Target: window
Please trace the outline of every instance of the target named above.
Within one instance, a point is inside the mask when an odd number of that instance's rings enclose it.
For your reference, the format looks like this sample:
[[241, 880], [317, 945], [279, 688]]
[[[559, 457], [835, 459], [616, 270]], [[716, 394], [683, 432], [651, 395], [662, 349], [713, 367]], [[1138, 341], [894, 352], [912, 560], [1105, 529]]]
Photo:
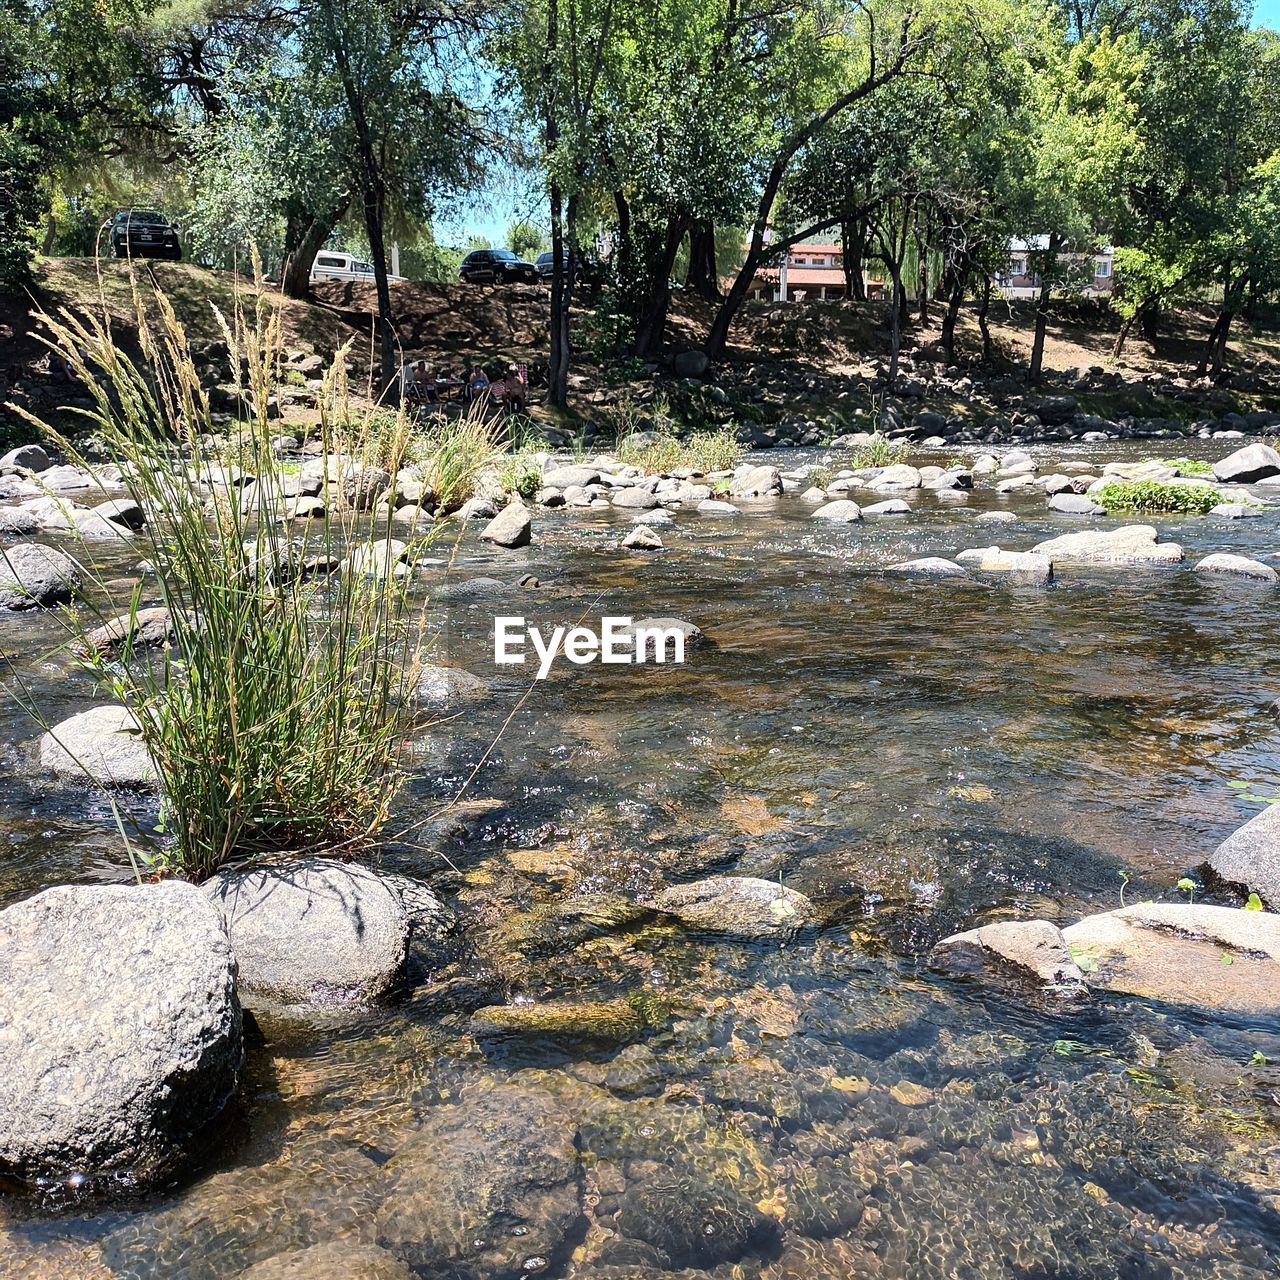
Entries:
[[1009, 275], [1015, 277], [1021, 277], [1026, 275], [1027, 271], [1026, 258], [1014, 258], [1010, 260], [1009, 269]]
[[807, 259], [802, 256], [795, 255], [791, 258], [792, 265], [801, 266], [806, 265]]
[[1103, 279], [1110, 278], [1111, 274], [1112, 262], [1108, 259], [1096, 259], [1094, 265], [1094, 272], [1095, 278]]
[[316, 262], [318, 266], [329, 268], [343, 268], [347, 265], [344, 260], [339, 258], [322, 256], [317, 258]]

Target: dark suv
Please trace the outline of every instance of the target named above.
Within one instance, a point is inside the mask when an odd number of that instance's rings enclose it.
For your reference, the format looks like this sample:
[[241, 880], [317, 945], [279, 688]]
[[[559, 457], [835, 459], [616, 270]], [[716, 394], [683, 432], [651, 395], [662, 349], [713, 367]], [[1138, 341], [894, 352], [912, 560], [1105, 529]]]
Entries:
[[[587, 255], [580, 255], [577, 260], [576, 282], [581, 284], [588, 289], [595, 289], [602, 286], [606, 277], [606, 269], [603, 263]], [[545, 281], [549, 281], [553, 275], [554, 255], [551, 251], [545, 251], [538, 256], [535, 266], [540, 277]], [[561, 256], [567, 273], [569, 264], [569, 255], [566, 249]]]
[[155, 257], [181, 260], [182, 252], [177, 228], [160, 212], [141, 210], [127, 210], [116, 213], [110, 222], [108, 250], [111, 256], [120, 258], [129, 257]]
[[488, 283], [536, 283], [539, 277], [535, 266], [508, 250], [496, 249], [483, 249], [469, 252], [460, 265], [459, 278], [462, 282], [471, 284]]

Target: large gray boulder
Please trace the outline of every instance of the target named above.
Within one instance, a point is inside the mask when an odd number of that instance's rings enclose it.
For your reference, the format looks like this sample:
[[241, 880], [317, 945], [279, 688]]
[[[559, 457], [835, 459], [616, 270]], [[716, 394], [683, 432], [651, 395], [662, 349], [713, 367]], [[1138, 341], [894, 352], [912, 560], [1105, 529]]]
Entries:
[[813, 513], [813, 518], [838, 523], [853, 523], [860, 522], [864, 516], [861, 509], [854, 501], [847, 499], [838, 499], [820, 506]]
[[53, 464], [45, 449], [40, 444], [27, 444], [10, 450], [0, 458], [0, 472], [19, 471], [38, 473], [48, 470]]
[[1280, 474], [1280, 454], [1274, 449], [1261, 443], [1253, 443], [1238, 450], [1213, 465], [1214, 479], [1224, 482], [1245, 484]]
[[643, 511], [651, 510], [661, 505], [658, 497], [650, 488], [638, 486], [628, 486], [613, 490], [611, 504], [619, 509]]
[[1059, 928], [1044, 920], [997, 922], [949, 936], [937, 943], [928, 957], [934, 967], [955, 973], [1027, 980], [1043, 987], [1069, 991], [1079, 991], [1083, 977]]
[[23, 537], [39, 532], [40, 524], [34, 514], [19, 507], [0, 507], [0, 536]]
[[1246, 892], [1256, 892], [1263, 901], [1274, 910], [1280, 910], [1280, 803], [1269, 805], [1220, 844], [1206, 863], [1207, 868], [1222, 881], [1239, 887]]
[[668, 887], [657, 894], [651, 904], [655, 909], [675, 917], [692, 929], [746, 940], [785, 936], [810, 923], [816, 917], [813, 905], [808, 897], [777, 882], [751, 877], [714, 877], [707, 879]]
[[19, 611], [52, 607], [69, 603], [80, 591], [82, 574], [72, 558], [55, 548], [35, 543], [22, 543], [0, 552], [0, 609]]
[[582, 1227], [581, 1186], [582, 1171], [574, 1120], [553, 1098], [539, 1090], [509, 1082], [500, 1086], [467, 1090], [458, 1102], [427, 1109], [423, 1124], [386, 1164], [386, 1198], [376, 1217], [377, 1243], [407, 1262], [419, 1274], [470, 1280], [513, 1280], [539, 1273], [560, 1274], [568, 1251]]
[[530, 544], [532, 527], [529, 514], [522, 502], [512, 501], [485, 526], [479, 535], [481, 539], [506, 548], [517, 548]]
[[112, 1173], [141, 1186], [164, 1174], [186, 1140], [215, 1117], [235, 1090], [242, 1062], [242, 1020], [235, 987], [235, 963], [221, 916], [194, 885], [172, 881], [146, 886], [69, 886], [50, 889], [0, 913], [0, 1173], [26, 1180]]
[[784, 488], [780, 472], [777, 467], [762, 465], [751, 467], [742, 473], [735, 475], [730, 485], [729, 496], [734, 499], [754, 499], [780, 495]]
[[409, 931], [408, 919], [400, 896], [369, 868], [325, 858], [300, 858], [247, 869], [220, 872], [201, 887], [223, 913], [240, 969], [241, 990], [248, 996], [259, 994], [290, 1003], [313, 1004], [361, 1002], [384, 996], [401, 975], [406, 959]]
[[84, 783], [86, 779], [102, 787], [153, 788], [157, 779], [156, 768], [141, 735], [139, 723], [132, 711], [122, 706], [106, 705], [92, 708], [64, 720], [41, 736], [39, 747], [40, 766], [57, 778]]
[[1111, 530], [1095, 530], [1066, 534], [1040, 543], [1033, 547], [1033, 551], [1048, 556], [1053, 562], [1064, 561], [1117, 565], [1168, 564], [1181, 562], [1185, 556], [1180, 544], [1157, 541], [1157, 531], [1153, 526], [1133, 525]]
[[1062, 931], [1064, 939], [1091, 987], [1168, 1002], [1198, 1006], [1260, 1017], [1273, 1017], [1280, 1013], [1280, 914], [1201, 904], [1148, 903], [1090, 916]]
[[544, 473], [542, 480], [542, 487], [563, 490], [573, 487], [584, 487], [601, 482], [601, 474], [598, 467], [574, 464], [554, 468]]

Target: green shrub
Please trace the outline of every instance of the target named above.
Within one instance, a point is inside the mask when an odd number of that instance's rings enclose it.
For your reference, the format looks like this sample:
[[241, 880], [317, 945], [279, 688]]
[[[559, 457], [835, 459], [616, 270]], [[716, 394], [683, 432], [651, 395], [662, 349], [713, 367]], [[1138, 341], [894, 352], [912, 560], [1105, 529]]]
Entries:
[[635, 433], [623, 437], [618, 444], [617, 455], [622, 462], [639, 467], [647, 473], [668, 473], [679, 470], [688, 470], [701, 473], [730, 470], [739, 462], [745, 450], [731, 428], [713, 432], [696, 432], [683, 439], [672, 433], [663, 432], [651, 437]]
[[865, 443], [858, 446], [851, 450], [848, 465], [853, 470], [874, 467], [886, 467], [904, 462], [909, 454], [909, 445], [904, 441], [891, 441], [885, 436], [875, 434]]
[[[111, 581], [95, 581], [96, 615], [65, 614], [77, 652], [86, 653], [85, 632], [105, 618], [158, 602], [170, 611], [174, 636], [170, 649], [82, 659], [108, 696], [132, 709], [159, 775], [165, 840], [148, 860], [150, 872], [201, 880], [227, 863], [275, 851], [353, 850], [379, 831], [403, 777], [402, 756], [413, 722], [408, 692], [417, 670], [419, 628], [403, 606], [413, 551], [398, 568], [388, 520], [370, 519], [362, 501], [326, 502], [326, 511], [292, 534], [281, 468], [271, 451], [267, 404], [279, 380], [280, 322], [261, 297], [251, 322], [238, 309], [232, 324], [223, 323], [235, 369], [245, 359], [255, 419], [246, 426], [257, 483], [242, 491], [223, 481], [200, 440], [214, 428], [182, 328], [162, 295], [155, 324], [136, 306], [144, 362], [136, 365], [114, 344], [107, 316], [43, 316], [51, 347], [66, 359], [95, 402], [84, 413], [148, 517], [134, 544], [155, 569], [154, 583], [139, 581], [122, 600]], [[31, 417], [79, 465], [87, 465], [67, 436]], [[336, 418], [322, 405], [321, 437], [327, 449], [337, 446]], [[326, 573], [329, 566], [354, 560], [389, 571]], [[336, 363], [324, 398], [329, 405], [344, 376]], [[354, 469], [372, 464], [368, 453], [350, 458]], [[349, 426], [351, 408], [339, 398], [337, 406]], [[394, 437], [408, 438], [402, 422]]]
[[1187, 485], [1165, 484], [1149, 481], [1107, 483], [1093, 495], [1098, 503], [1109, 511], [1117, 511], [1156, 514], [1206, 514], [1221, 502], [1221, 496], [1218, 490], [1209, 486], [1197, 484]]
[[1213, 465], [1206, 461], [1188, 458], [1174, 458], [1169, 460], [1148, 459], [1149, 462], [1165, 465], [1175, 468], [1179, 476], [1190, 477], [1213, 476]]
[[532, 497], [542, 486], [542, 467], [529, 453], [517, 451], [504, 454], [498, 462], [497, 475], [504, 492], [517, 494], [526, 499]]

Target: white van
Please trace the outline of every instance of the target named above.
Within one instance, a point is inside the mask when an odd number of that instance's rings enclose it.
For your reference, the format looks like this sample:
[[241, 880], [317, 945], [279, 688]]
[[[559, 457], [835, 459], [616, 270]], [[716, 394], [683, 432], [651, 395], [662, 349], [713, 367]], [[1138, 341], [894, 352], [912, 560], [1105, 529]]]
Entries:
[[[355, 280], [372, 282], [374, 278], [374, 267], [370, 263], [357, 259], [351, 254], [329, 251], [322, 251], [314, 258], [310, 273], [310, 282], [315, 283], [326, 280]], [[404, 276], [388, 273], [388, 280], [393, 282], [406, 280]]]

